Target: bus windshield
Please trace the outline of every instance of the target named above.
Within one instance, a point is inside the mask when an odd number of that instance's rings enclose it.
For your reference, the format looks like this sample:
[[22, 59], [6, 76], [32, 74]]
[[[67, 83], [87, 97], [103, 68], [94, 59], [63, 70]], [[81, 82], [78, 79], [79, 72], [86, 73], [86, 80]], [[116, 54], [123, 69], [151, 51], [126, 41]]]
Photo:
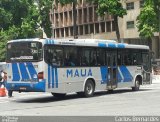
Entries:
[[27, 61], [38, 61], [42, 60], [42, 43], [38, 42], [15, 42], [11, 43], [8, 43], [7, 46], [7, 62], [13, 62], [18, 61], [22, 62]]

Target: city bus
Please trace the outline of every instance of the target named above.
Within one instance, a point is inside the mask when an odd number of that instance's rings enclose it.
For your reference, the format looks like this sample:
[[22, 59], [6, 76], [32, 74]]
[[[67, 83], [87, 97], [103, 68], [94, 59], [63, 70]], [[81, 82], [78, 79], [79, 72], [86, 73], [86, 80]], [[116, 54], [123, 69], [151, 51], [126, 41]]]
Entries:
[[105, 90], [112, 91], [117, 88], [123, 88], [128, 87], [135, 91], [139, 90], [140, 85], [151, 83], [151, 68], [150, 51], [148, 46], [142, 45], [137, 45], [122, 43], [118, 43], [113, 40], [89, 39], [37, 39], [20, 39], [8, 41], [7, 45], [6, 68], [7, 66], [6, 79], [6, 87], [8, 91], [8, 96], [11, 97], [14, 91], [23, 92], [47, 92], [51, 93], [54, 97], [64, 97], [68, 93], [77, 93], [77, 94], [85, 97], [89, 97], [93, 96], [96, 91], [103, 91]]

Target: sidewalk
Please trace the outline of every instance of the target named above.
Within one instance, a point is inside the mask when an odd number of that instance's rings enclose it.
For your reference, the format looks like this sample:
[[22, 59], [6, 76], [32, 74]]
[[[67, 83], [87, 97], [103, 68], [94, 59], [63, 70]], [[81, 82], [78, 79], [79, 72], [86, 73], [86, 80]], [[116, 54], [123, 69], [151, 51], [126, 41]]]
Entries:
[[154, 84], [160, 83], [160, 75], [152, 75], [152, 82], [153, 84], [156, 83]]

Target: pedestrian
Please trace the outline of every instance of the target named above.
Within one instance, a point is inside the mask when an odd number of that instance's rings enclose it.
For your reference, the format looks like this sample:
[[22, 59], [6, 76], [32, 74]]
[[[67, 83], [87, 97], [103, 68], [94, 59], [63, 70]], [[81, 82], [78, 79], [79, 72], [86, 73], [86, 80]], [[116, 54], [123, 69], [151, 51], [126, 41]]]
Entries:
[[0, 88], [1, 88], [5, 87], [4, 78], [4, 74], [3, 70], [1, 71], [0, 72]]

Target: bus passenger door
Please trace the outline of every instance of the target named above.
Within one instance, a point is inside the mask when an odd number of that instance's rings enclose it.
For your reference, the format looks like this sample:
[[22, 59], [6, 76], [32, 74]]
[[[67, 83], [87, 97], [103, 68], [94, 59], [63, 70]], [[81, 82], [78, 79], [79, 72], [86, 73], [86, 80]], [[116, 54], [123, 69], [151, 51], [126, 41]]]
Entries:
[[145, 52], [147, 53], [142, 53], [142, 59], [143, 65], [142, 63], [143, 68], [142, 66], [143, 72], [143, 84], [150, 84], [151, 82], [151, 59], [149, 53]]
[[117, 86], [117, 52], [115, 51], [107, 51], [106, 54], [106, 58], [108, 66], [108, 77], [107, 88], [110, 89], [115, 89]]

